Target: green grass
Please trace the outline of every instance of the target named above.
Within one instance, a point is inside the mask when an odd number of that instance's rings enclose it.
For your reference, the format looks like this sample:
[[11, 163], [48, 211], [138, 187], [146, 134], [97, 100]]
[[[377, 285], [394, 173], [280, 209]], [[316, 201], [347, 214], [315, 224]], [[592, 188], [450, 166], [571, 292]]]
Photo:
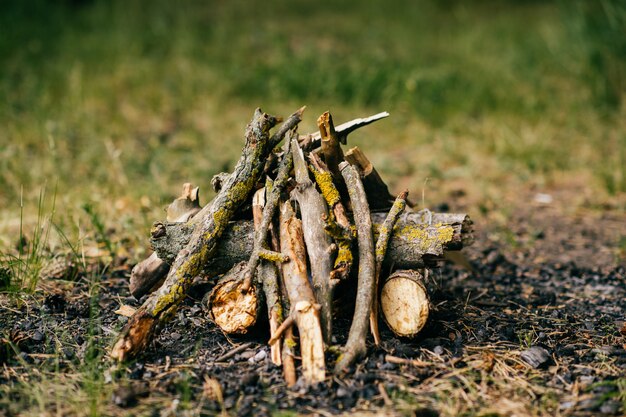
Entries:
[[[41, 0], [34, 2], [11, 2], [1, 18], [5, 34], [0, 42], [0, 118], [3, 128], [0, 134], [0, 203], [7, 218], [15, 218], [21, 189], [26, 203], [35, 201], [38, 188], [48, 179], [59, 180], [60, 219], [73, 224], [91, 221], [81, 208], [86, 204], [99, 214], [105, 227], [122, 224], [131, 231], [144, 230], [185, 180], [195, 181], [208, 194], [207, 180], [216, 172], [228, 170], [240, 149], [243, 129], [255, 106], [284, 115], [303, 104], [310, 106], [302, 130], [313, 130], [316, 115], [330, 107], [338, 121], [388, 109], [393, 118], [354, 136], [393, 186], [401, 184], [417, 194], [428, 177], [430, 196], [441, 199], [437, 191], [453, 180], [468, 182], [487, 198], [495, 181], [505, 181], [512, 186], [527, 183], [545, 186], [566, 175], [589, 174], [589, 187], [598, 190], [598, 197], [626, 192], [624, 114], [626, 11], [621, 2], [474, 2], [403, 2], [391, 8], [383, 2], [324, 4], [305, 0], [297, 5], [282, 0], [256, 6], [243, 2], [54, 2]], [[0, 230], [12, 230], [16, 223], [4, 220]], [[3, 233], [2, 244], [11, 244]]]

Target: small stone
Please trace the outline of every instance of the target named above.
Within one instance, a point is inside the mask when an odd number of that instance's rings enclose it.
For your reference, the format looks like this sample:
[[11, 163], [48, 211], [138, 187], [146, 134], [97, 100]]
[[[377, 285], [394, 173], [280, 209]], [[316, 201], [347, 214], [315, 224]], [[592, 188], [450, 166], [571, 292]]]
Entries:
[[351, 395], [351, 392], [347, 389], [343, 387], [339, 387], [336, 392], [336, 396], [340, 398], [342, 398], [347, 397]]
[[538, 346], [534, 346], [524, 351], [520, 354], [521, 359], [535, 369], [540, 367], [547, 366], [551, 359], [549, 352], [544, 348]]
[[177, 332], [174, 332], [170, 334], [170, 338], [175, 341], [180, 340], [182, 336], [181, 334]]
[[433, 350], [434, 353], [438, 355], [442, 355], [444, 352], [444, 350], [442, 346], [441, 345], [437, 345]]
[[617, 414], [620, 412], [621, 404], [620, 402], [613, 400], [607, 400], [601, 405], [599, 410], [602, 414], [613, 415]]
[[37, 330], [36, 330], [33, 335], [31, 339], [36, 342], [40, 342], [44, 340], [44, 335], [41, 331]]
[[251, 363], [257, 363], [262, 361], [266, 359], [267, 355], [267, 353], [265, 350], [261, 350], [252, 357], [247, 360]]

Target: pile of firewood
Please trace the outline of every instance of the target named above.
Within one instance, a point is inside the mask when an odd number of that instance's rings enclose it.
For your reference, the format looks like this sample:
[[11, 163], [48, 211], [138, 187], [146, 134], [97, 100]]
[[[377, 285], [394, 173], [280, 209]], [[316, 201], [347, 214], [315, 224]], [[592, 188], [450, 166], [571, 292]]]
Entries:
[[[111, 351], [112, 358], [124, 360], [140, 353], [148, 344], [163, 323], [172, 318], [191, 285], [199, 277], [219, 277], [203, 302], [215, 324], [228, 334], [244, 334], [266, 314], [270, 329], [271, 361], [282, 366], [288, 386], [296, 382], [295, 356], [298, 350], [304, 380], [311, 383], [323, 380], [326, 374], [325, 351], [331, 346], [334, 316], [340, 313], [339, 306], [355, 304], [348, 339], [335, 364], [335, 373], [343, 372], [366, 352], [366, 340], [370, 331], [376, 344], [380, 343], [379, 315], [397, 336], [408, 337], [416, 335], [425, 325], [429, 312], [429, 301], [425, 275], [449, 251], [458, 251], [472, 241], [472, 221], [464, 214], [447, 214], [411, 210], [406, 191], [394, 198], [363, 152], [355, 147], [344, 153], [341, 146], [353, 130], [388, 116], [382, 113], [335, 127], [329, 112], [322, 114], [318, 120], [319, 133], [298, 136], [297, 127], [303, 114], [304, 107], [293, 114], [272, 134], [271, 129], [281, 121], [257, 109], [246, 129], [244, 150], [232, 173], [216, 175], [211, 183], [217, 194], [203, 209], [198, 202], [198, 189], [186, 183], [182, 195], [167, 208], [167, 221], [154, 223], [151, 241], [154, 254], [133, 268], [130, 286], [132, 294], [138, 298], [150, 294], [121, 332]], [[357, 290], [334, 294], [336, 287], [352, 288]]]

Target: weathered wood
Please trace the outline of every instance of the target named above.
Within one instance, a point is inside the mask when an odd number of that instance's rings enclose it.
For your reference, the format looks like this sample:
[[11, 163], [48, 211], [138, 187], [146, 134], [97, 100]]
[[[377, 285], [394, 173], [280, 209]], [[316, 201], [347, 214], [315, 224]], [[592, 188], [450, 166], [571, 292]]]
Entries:
[[325, 368], [324, 345], [318, 310], [316, 304], [314, 293], [309, 283], [306, 262], [306, 253], [302, 228], [302, 222], [296, 218], [290, 202], [282, 202], [280, 209], [280, 244], [282, 252], [289, 256], [290, 261], [282, 264], [284, 285], [291, 307], [290, 315], [294, 315], [300, 338], [300, 353], [302, 360], [303, 379], [308, 383], [315, 383], [325, 380]]
[[345, 372], [355, 361], [366, 353], [366, 342], [370, 312], [375, 291], [374, 283], [375, 269], [375, 258], [371, 217], [364, 188], [356, 168], [344, 161], [339, 167], [348, 189], [357, 233], [359, 259], [357, 293], [356, 294], [355, 309], [347, 341], [335, 366], [335, 373]]
[[376, 346], [380, 345], [380, 337], [378, 325], [378, 318], [379, 312], [377, 295], [379, 286], [379, 281], [382, 269], [383, 262], [387, 251], [388, 243], [396, 223], [406, 206], [406, 199], [408, 195], [408, 190], [401, 193], [396, 199], [384, 222], [379, 229], [378, 238], [376, 243], [375, 256], [376, 265], [375, 274], [375, 295], [372, 301], [372, 307], [370, 315], [370, 327]]
[[320, 116], [317, 121], [318, 128], [321, 136], [321, 152], [324, 156], [324, 160], [328, 168], [332, 174], [337, 184], [338, 182], [343, 183], [340, 171], [339, 170], [339, 163], [345, 159], [340, 144], [340, 140], [336, 132], [331, 114], [327, 111]]
[[[435, 266], [442, 258], [444, 251], [459, 250], [471, 244], [473, 240], [473, 225], [469, 217], [464, 214], [432, 213], [432, 225], [428, 217], [420, 212], [415, 213], [404, 213], [395, 226], [384, 261], [404, 269], [418, 269], [427, 266]], [[253, 246], [254, 227], [252, 221], [238, 221], [230, 223], [218, 245], [215, 255], [203, 265], [202, 275], [212, 277], [228, 271], [234, 264], [249, 259]], [[152, 245], [159, 257], [167, 262], [172, 262], [189, 241], [193, 229], [193, 225], [173, 223], [157, 223], [153, 229]], [[372, 213], [372, 219], [375, 237], [388, 213]]]
[[397, 336], [404, 337], [413, 337], [419, 333], [426, 324], [429, 314], [429, 305], [428, 294], [425, 286], [423, 277], [418, 271], [412, 270], [397, 270], [387, 278], [381, 291], [381, 309], [383, 317], [387, 325]]
[[[357, 118], [335, 127], [335, 130], [341, 143], [347, 143], [347, 136], [355, 130], [368, 125], [372, 123], [390, 116], [388, 112], [383, 112], [364, 118]], [[309, 151], [321, 147], [321, 135], [319, 131], [317, 132], [302, 136], [299, 139], [300, 144], [302, 149]]]
[[246, 143], [241, 156], [234, 170], [210, 205], [201, 210], [192, 221], [196, 226], [185, 248], [177, 256], [164, 283], [159, 290], [152, 294], [130, 320], [121, 332], [111, 351], [111, 356], [121, 361], [133, 356], [143, 350], [155, 332], [158, 324], [174, 316], [180, 302], [185, 298], [187, 291], [195, 276], [200, 274], [204, 265], [212, 258], [231, 217], [240, 206], [248, 199], [262, 172], [265, 159], [272, 149], [269, 134], [270, 129], [276, 124], [277, 119], [264, 113], [257, 109], [252, 120], [248, 125], [246, 131]]
[[[170, 269], [170, 265], [162, 260], [158, 258], [157, 254], [153, 252], [148, 258], [140, 262], [132, 269], [130, 278], [129, 287], [131, 294], [138, 299], [144, 295], [157, 289], [162, 285]], [[185, 183], [180, 197], [176, 198], [166, 209], [166, 220], [169, 222], [186, 222], [200, 211], [199, 198], [199, 189], [190, 183]]]
[[[265, 261], [261, 261], [257, 268], [258, 279], [262, 288], [266, 302], [270, 332], [270, 338], [274, 338], [278, 328], [283, 320], [283, 311], [281, 303], [280, 290], [278, 283], [278, 275], [276, 263]], [[268, 187], [267, 184], [265, 188], [260, 189], [255, 193], [252, 204], [252, 210], [255, 229], [257, 233], [263, 222], [263, 209], [266, 204], [266, 191]], [[277, 340], [269, 343], [270, 347], [270, 356], [273, 363], [278, 366], [282, 365], [281, 342], [281, 338]]]
[[324, 162], [314, 153], [310, 153], [309, 158], [311, 162], [311, 170], [318, 186], [326, 202], [331, 209], [331, 212], [327, 219], [327, 231], [331, 234], [335, 241], [337, 246], [337, 253], [330, 279], [332, 288], [340, 281], [348, 277], [351, 269], [353, 260], [352, 251], [352, 236], [351, 225], [344, 206], [341, 200], [340, 194], [335, 185], [332, 174]]
[[291, 139], [296, 133], [292, 130], [287, 133], [287, 140], [285, 144], [285, 153], [279, 167], [278, 174], [266, 199], [262, 212], [262, 217], [257, 227], [255, 227], [255, 237], [253, 250], [249, 260], [247, 269], [245, 273], [245, 280], [242, 289], [245, 292], [250, 286], [260, 259], [260, 252], [266, 246], [268, 230], [279, 202], [280, 196], [289, 179], [289, 175], [293, 165], [293, 159], [290, 151]]
[[365, 189], [369, 204], [372, 210], [388, 210], [392, 205], [395, 199], [390, 193], [388, 187], [382, 179], [377, 171], [369, 160], [361, 150], [357, 147], [352, 147], [345, 155], [345, 159], [351, 164], [357, 167], [361, 175], [364, 188]]
[[224, 333], [231, 334], [246, 334], [250, 328], [256, 324], [261, 310], [261, 300], [264, 298], [258, 293], [259, 287], [254, 284], [246, 293], [241, 290], [244, 279], [244, 272], [246, 268], [246, 263], [242, 261], [221, 277], [208, 295], [203, 301], [210, 314], [211, 318], [215, 323]]
[[333, 266], [331, 257], [332, 253], [329, 249], [333, 243], [331, 237], [325, 232], [325, 220], [328, 215], [328, 210], [323, 197], [317, 191], [309, 176], [309, 172], [302, 151], [294, 138], [291, 145], [291, 150], [293, 157], [296, 186], [290, 195], [299, 203], [306, 247], [306, 251], [310, 260], [311, 276], [315, 298], [320, 306], [320, 316], [325, 342], [330, 343], [332, 332], [332, 291], [330, 283], [330, 276]]

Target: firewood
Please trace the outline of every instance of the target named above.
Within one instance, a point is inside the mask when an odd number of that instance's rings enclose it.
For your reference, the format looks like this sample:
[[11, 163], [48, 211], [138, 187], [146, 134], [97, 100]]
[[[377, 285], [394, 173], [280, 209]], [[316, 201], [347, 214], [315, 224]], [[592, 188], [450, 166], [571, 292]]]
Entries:
[[332, 212], [327, 219], [327, 231], [330, 229], [337, 246], [337, 254], [331, 274], [330, 278], [332, 287], [340, 281], [348, 276], [350, 272], [353, 260], [351, 248], [352, 244], [352, 236], [351, 225], [347, 215], [339, 193], [334, 183], [332, 174], [324, 162], [315, 153], [310, 153], [309, 158], [311, 162], [311, 170], [322, 194]]
[[[129, 288], [132, 295], [137, 299], [148, 293], [153, 292], [161, 286], [169, 271], [170, 265], [159, 258], [154, 251], [148, 258], [140, 262], [132, 269], [130, 279]], [[166, 220], [169, 222], [186, 222], [201, 210], [198, 196], [199, 192], [199, 187], [193, 188], [192, 183], [185, 183], [180, 197], [176, 198], [166, 209]]]
[[280, 209], [280, 244], [282, 252], [288, 255], [290, 260], [282, 265], [285, 289], [291, 305], [290, 315], [294, 315], [300, 338], [300, 355], [302, 359], [302, 367], [304, 380], [308, 383], [315, 383], [325, 380], [325, 368], [324, 345], [318, 310], [314, 294], [308, 280], [306, 261], [306, 253], [302, 228], [302, 222], [296, 218], [290, 202], [282, 202]]
[[[335, 127], [335, 131], [341, 143], [346, 144], [348, 135], [355, 130], [368, 125], [372, 123], [390, 116], [388, 112], [383, 112], [364, 118], [358, 118]], [[308, 151], [321, 147], [321, 134], [320, 131], [299, 137], [301, 148]]]
[[345, 154], [345, 160], [357, 167], [361, 175], [364, 188], [365, 189], [369, 205], [372, 210], [388, 210], [392, 205], [395, 199], [390, 193], [388, 187], [382, 179], [377, 171], [369, 160], [358, 147], [354, 147]]
[[221, 277], [212, 290], [203, 301], [203, 303], [210, 313], [210, 317], [219, 328], [224, 332], [228, 334], [246, 334], [250, 328], [254, 326], [258, 320], [261, 309], [261, 301], [263, 297], [259, 294], [259, 290], [258, 286], [254, 285], [246, 292], [240, 291], [244, 281], [244, 272], [246, 268], [246, 263], [242, 261]]
[[[379, 285], [379, 281], [383, 262], [387, 251], [388, 243], [396, 223], [406, 206], [406, 199], [408, 195], [408, 191], [403, 191], [396, 199], [384, 222], [379, 229], [379, 235], [377, 240], [375, 253], [376, 258], [375, 283], [374, 285], [377, 296]], [[370, 327], [376, 346], [380, 345], [380, 337], [378, 325], [378, 315], [379, 311], [378, 304], [378, 298], [376, 295], [372, 302], [372, 309], [370, 315]]]
[[332, 253], [329, 249], [333, 243], [331, 238], [325, 231], [325, 219], [328, 215], [328, 210], [324, 199], [316, 189], [309, 176], [309, 172], [303, 153], [295, 139], [291, 143], [294, 165], [294, 172], [297, 186], [292, 192], [292, 196], [299, 204], [307, 253], [310, 261], [312, 283], [316, 301], [320, 306], [320, 316], [325, 342], [330, 343], [332, 332], [332, 290], [330, 282], [330, 277], [333, 266], [331, 257]]
[[364, 188], [356, 168], [346, 162], [342, 162], [339, 167], [348, 189], [353, 212], [355, 225], [357, 230], [357, 236], [359, 256], [357, 292], [356, 296], [355, 309], [347, 341], [335, 366], [335, 373], [342, 373], [359, 358], [366, 353], [366, 342], [370, 312], [375, 291], [374, 283], [375, 269], [375, 258], [371, 217]]
[[277, 119], [264, 113], [258, 108], [246, 130], [246, 143], [242, 155], [233, 172], [212, 202], [199, 212], [192, 221], [196, 226], [186, 247], [177, 256], [164, 283], [157, 292], [153, 293], [130, 320], [121, 332], [111, 351], [111, 356], [121, 361], [133, 356], [144, 349], [155, 333], [159, 324], [174, 316], [179, 304], [185, 298], [186, 293], [194, 278], [202, 272], [203, 265], [213, 256], [232, 215], [246, 201], [262, 172], [265, 159], [272, 150], [269, 130], [277, 123]]
[[[418, 269], [427, 266], [436, 266], [438, 261], [442, 259], [444, 251], [459, 250], [473, 242], [473, 223], [465, 213], [434, 213], [429, 217], [420, 212], [405, 213], [398, 221], [390, 240], [385, 261], [403, 269]], [[230, 223], [219, 242], [215, 255], [203, 265], [203, 275], [210, 277], [218, 275], [227, 271], [238, 262], [249, 259], [253, 247], [254, 233], [253, 221], [242, 220]], [[178, 253], [185, 248], [193, 231], [193, 225], [173, 223], [156, 223], [153, 229], [151, 244], [160, 258], [168, 262], [173, 262]], [[388, 213], [372, 213], [372, 219], [375, 237]]]
[[[257, 268], [257, 272], [261, 287], [263, 291], [266, 302], [270, 331], [270, 337], [274, 338], [277, 330], [283, 320], [283, 311], [281, 303], [280, 289], [278, 283], [278, 275], [276, 263], [265, 261], [261, 261]], [[268, 186], [257, 191], [254, 196], [252, 205], [253, 219], [257, 233], [263, 222], [264, 208], [266, 201], [265, 197]], [[273, 363], [278, 366], [282, 365], [281, 344], [281, 340], [280, 339], [270, 343], [270, 356]], [[274, 250], [278, 249], [273, 247]]]
[[285, 154], [281, 162], [276, 179], [273, 184], [263, 208], [262, 213], [262, 217], [255, 229], [254, 247], [249, 260], [245, 275], [244, 285], [242, 287], [242, 291], [247, 291], [250, 286], [260, 260], [261, 252], [266, 244], [268, 230], [278, 204], [280, 196], [289, 179], [289, 175], [293, 165], [293, 159], [291, 155], [290, 149], [292, 137], [296, 134], [293, 130], [287, 133], [285, 147]]
[[397, 270], [388, 277], [382, 288], [380, 301], [382, 314], [385, 321], [388, 326], [397, 336], [404, 337], [414, 337], [426, 324], [429, 314], [429, 299], [422, 274], [415, 270]]

